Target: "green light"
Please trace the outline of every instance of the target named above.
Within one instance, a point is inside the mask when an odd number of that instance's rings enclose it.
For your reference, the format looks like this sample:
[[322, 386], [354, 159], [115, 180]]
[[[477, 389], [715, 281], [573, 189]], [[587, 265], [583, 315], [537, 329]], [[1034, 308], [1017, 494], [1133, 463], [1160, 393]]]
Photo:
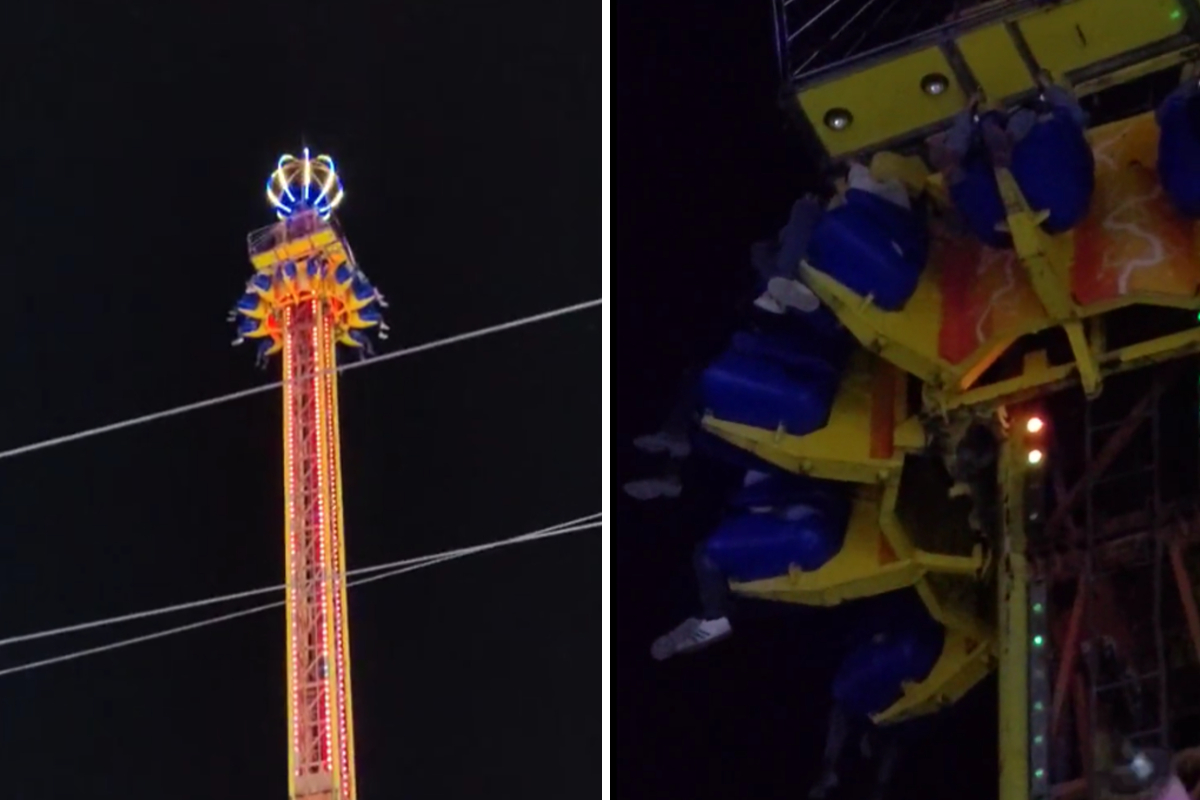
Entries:
[[1040, 734], [1034, 737], [1034, 744], [1039, 746], [1043, 744], [1044, 740], [1044, 736]]
[[1045, 774], [1045, 770], [1041, 768], [1036, 769], [1034, 774], [1035, 778], [1039, 780], [1043, 778]]
[[1034, 702], [1033, 708], [1035, 712], [1040, 712], [1044, 710], [1044, 704], [1040, 701]]
[[1182, 14], [1181, 10], [1177, 9], [1172, 11], [1170, 15], [1170, 19], [1177, 20], [1181, 18]]
[[1043, 612], [1044, 608], [1042, 603], [1035, 603], [1033, 607], [1033, 612], [1039, 614]]
[[1033, 644], [1037, 647], [1041, 647], [1044, 643], [1044, 639], [1042, 635], [1037, 635], [1033, 637]]

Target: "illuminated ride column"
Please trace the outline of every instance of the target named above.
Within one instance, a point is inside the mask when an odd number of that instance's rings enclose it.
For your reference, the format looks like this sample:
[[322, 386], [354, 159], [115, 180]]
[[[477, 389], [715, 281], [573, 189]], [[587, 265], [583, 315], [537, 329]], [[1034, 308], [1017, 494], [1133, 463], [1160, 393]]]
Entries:
[[282, 355], [284, 447], [289, 789], [292, 798], [308, 800], [355, 800], [356, 793], [342, 505], [336, 360], [338, 343], [367, 353], [370, 344], [363, 332], [371, 328], [386, 331], [379, 312], [383, 300], [355, 264], [348, 245], [330, 215], [343, 194], [331, 159], [323, 155], [312, 160], [306, 150], [302, 158], [283, 157], [268, 183], [268, 196], [282, 221], [250, 235], [250, 257], [256, 271], [234, 313], [239, 322], [237, 344], [247, 338], [260, 339], [260, 360], [277, 353]]
[[338, 452], [335, 355], [331, 315], [321, 299], [313, 297], [283, 309], [283, 332], [287, 571], [287, 596], [292, 797], [349, 800], [355, 797], [352, 760], [350, 690], [344, 571], [344, 541], [341, 535], [341, 495]]

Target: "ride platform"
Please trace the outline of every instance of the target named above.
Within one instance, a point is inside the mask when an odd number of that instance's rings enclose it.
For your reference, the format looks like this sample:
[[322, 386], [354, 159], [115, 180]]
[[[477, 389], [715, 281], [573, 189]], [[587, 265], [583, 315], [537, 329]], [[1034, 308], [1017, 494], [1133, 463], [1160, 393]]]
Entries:
[[[1005, 251], [993, 249], [936, 222], [931, 258], [912, 297], [901, 311], [885, 312], [809, 265], [802, 268], [810, 285], [863, 345], [926, 383], [926, 401], [937, 410], [996, 404], [1056, 390], [1079, 380], [1091, 395], [1098, 391], [1104, 375], [1188, 355], [1200, 348], [1200, 327], [1105, 349], [1105, 322], [1114, 312], [1137, 305], [1200, 311], [1200, 261], [1193, 224], [1173, 211], [1155, 176], [1158, 132], [1152, 113], [1093, 129], [1089, 135], [1096, 158], [1096, 190], [1087, 219], [1074, 231], [1051, 237], [1038, 228], [1039, 209], [1029, 209], [1008, 172], [998, 171], [1016, 248]], [[1021, 352], [1025, 363], [1017, 373], [983, 379], [988, 370], [1023, 338], [1061, 327], [1071, 346], [1073, 361], [1052, 365], [1044, 352]]]

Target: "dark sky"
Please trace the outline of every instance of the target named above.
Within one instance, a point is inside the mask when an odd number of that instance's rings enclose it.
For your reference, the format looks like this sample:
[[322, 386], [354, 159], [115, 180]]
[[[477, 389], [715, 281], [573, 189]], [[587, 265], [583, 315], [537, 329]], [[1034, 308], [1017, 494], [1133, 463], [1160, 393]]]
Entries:
[[[6, 346], [0, 350], [5, 425], [1, 449], [258, 384], [251, 347], [233, 351], [225, 315], [250, 273], [244, 235], [271, 220], [261, 189], [277, 155], [307, 142], [337, 158], [348, 191], [342, 220], [362, 266], [391, 300], [392, 346], [414, 344], [599, 297], [596, 158], [598, 64], [593, 7], [561, 3], [269, 3], [157, 3], [140, 0], [72, 4], [39, 0], [6, 8], [8, 69], [0, 92], [4, 119]], [[594, 791], [600, 740], [596, 688], [599, 534], [593, 531], [457, 561], [351, 592], [360, 797], [569, 797]], [[0, 462], [0, 636], [282, 582], [280, 398], [270, 395]], [[507, 537], [599, 511], [600, 314], [594, 311], [352, 372], [342, 381], [343, 438], [351, 568]], [[283, 620], [269, 614], [0, 680], [0, 751], [8, 794], [30, 800], [84, 796], [132, 799], [286, 796]], [[155, 629], [135, 625], [0, 653], [0, 667]]]
[[[613, 148], [613, 269], [615, 306], [613, 384], [613, 576], [613, 792], [623, 800], [664, 798], [790, 800], [805, 797], [819, 767], [837, 653], [828, 646], [843, 618], [838, 611], [762, 620], [741, 626], [731, 641], [704, 654], [657, 665], [648, 654], [652, 640], [697, 610], [690, 569], [691, 550], [718, 522], [723, 491], [738, 477], [696, 458], [690, 461], [679, 502], [637, 504], [620, 493], [621, 482], [654, 474], [657, 463], [633, 451], [630, 440], [659, 426], [676, 396], [682, 372], [713, 357], [736, 328], [750, 287], [749, 245], [781, 227], [793, 199], [815, 186], [813, 170], [778, 106], [770, 2], [699, 0], [689, 4], [621, 3], [614, 9]], [[994, 691], [986, 684], [973, 695], [958, 735], [929, 744], [903, 764], [890, 799], [988, 797], [995, 793]]]

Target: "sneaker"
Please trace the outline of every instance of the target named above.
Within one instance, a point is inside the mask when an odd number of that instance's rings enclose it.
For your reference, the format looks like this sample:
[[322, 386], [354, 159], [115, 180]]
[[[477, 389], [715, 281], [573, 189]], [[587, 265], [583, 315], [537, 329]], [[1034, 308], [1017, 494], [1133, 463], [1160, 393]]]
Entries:
[[782, 277], [771, 278], [768, 284], [768, 293], [780, 306], [794, 308], [803, 313], [813, 313], [820, 307], [820, 300], [808, 287], [796, 280]]
[[637, 500], [644, 501], [662, 498], [675, 499], [680, 496], [682, 489], [681, 480], [677, 477], [652, 478], [626, 483], [623, 488], [627, 494]]
[[638, 437], [633, 442], [634, 447], [643, 452], [650, 454], [668, 453], [671, 458], [679, 460], [687, 458], [691, 452], [690, 442], [684, 437], [677, 437], [665, 432], [659, 432], [654, 434]]
[[723, 617], [715, 620], [688, 619], [669, 633], [657, 639], [652, 645], [651, 652], [654, 659], [661, 661], [676, 655], [692, 653], [709, 646], [729, 637], [732, 633], [731, 622]]
[[759, 296], [754, 302], [754, 306], [769, 313], [777, 315], [783, 315], [786, 311], [785, 307], [779, 303], [780, 302], [768, 292]]

